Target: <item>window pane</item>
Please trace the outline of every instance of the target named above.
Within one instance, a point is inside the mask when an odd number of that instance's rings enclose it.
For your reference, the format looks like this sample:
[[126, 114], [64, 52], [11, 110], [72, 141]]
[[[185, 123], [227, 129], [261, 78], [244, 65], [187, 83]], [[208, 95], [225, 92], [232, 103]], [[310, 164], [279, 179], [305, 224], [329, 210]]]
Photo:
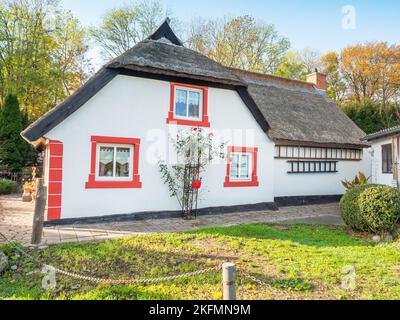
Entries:
[[386, 145], [382, 146], [382, 169], [383, 173], [392, 173], [392, 161], [393, 163], [392, 154], [392, 145], [390, 144], [388, 145]]
[[230, 173], [230, 177], [235, 179], [239, 178], [239, 156], [237, 154], [233, 154], [235, 155], [232, 155], [231, 162]]
[[129, 170], [130, 170], [129, 166], [130, 158], [130, 149], [128, 148], [117, 148], [116, 159], [116, 177], [129, 177], [130, 173]]
[[241, 156], [240, 173], [240, 177], [244, 179], [248, 179], [249, 177], [249, 156], [247, 155], [243, 155]]
[[186, 117], [187, 115], [187, 91], [177, 89], [176, 92], [176, 97], [175, 114], [178, 116], [182, 116]]
[[198, 92], [189, 92], [189, 117], [192, 117], [196, 118], [200, 117], [200, 93]]
[[102, 177], [111, 177], [113, 176], [113, 172], [114, 166], [113, 168], [114, 162], [114, 148], [112, 147], [100, 147], [99, 164], [99, 176]]

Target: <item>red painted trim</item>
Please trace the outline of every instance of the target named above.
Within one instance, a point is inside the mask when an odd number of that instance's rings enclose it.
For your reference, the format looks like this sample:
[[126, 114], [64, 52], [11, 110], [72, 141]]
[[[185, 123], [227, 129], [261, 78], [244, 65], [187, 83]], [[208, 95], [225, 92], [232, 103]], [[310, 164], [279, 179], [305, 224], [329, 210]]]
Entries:
[[52, 169], [50, 166], [49, 175], [49, 182], [61, 182], [63, 178], [63, 173], [62, 169]]
[[48, 168], [48, 195], [47, 204], [48, 208], [47, 213], [47, 220], [57, 220], [61, 219], [62, 205], [62, 192], [63, 170], [63, 145], [61, 141], [50, 140], [48, 144], [48, 149], [46, 150], [49, 154], [48, 161], [49, 161]]
[[[225, 180], [224, 187], [259, 187], [258, 172], [258, 148], [238, 147], [234, 147], [230, 146], [232, 147], [228, 147], [227, 166], [227, 172]], [[250, 153], [254, 154], [253, 155], [253, 164], [252, 181], [230, 181], [231, 158], [231, 154], [235, 152]]]
[[90, 181], [86, 183], [86, 189], [105, 189], [120, 188], [120, 189], [127, 188], [125, 189], [134, 188], [142, 188], [142, 184], [141, 182], [131, 181], [123, 181], [125, 182], [119, 181]]
[[48, 207], [50, 208], [57, 207], [61, 207], [62, 203], [62, 196], [60, 195], [49, 195], [48, 198]]
[[[191, 85], [179, 83], [171, 83], [170, 90], [170, 109], [168, 115], [167, 124], [171, 124], [188, 126], [205, 127], [212, 127], [209, 121], [208, 112], [208, 87], [203, 86]], [[203, 91], [203, 95], [202, 112], [203, 117], [201, 121], [188, 120], [176, 119], [175, 116], [175, 89], [178, 85], [178, 87], [183, 87], [201, 90]]]
[[[121, 188], [119, 189], [128, 188], [142, 188], [142, 184], [140, 180], [139, 169], [140, 146], [141, 140], [133, 138], [107, 137], [99, 136], [91, 136], [91, 166], [90, 173], [88, 181], [86, 184], [86, 189], [104, 189]], [[99, 143], [122, 144], [128, 145], [132, 145], [134, 150], [133, 161], [133, 175], [131, 181], [96, 181], [97, 145]]]
[[57, 207], [59, 208], [48, 208], [47, 215], [47, 219], [50, 220], [59, 220], [61, 216], [61, 207]]
[[57, 141], [50, 141], [49, 148], [50, 152], [50, 156], [57, 157], [55, 156], [62, 157], [63, 155], [63, 145], [61, 142]]
[[92, 136], [91, 139], [92, 142], [99, 143], [121, 144], [134, 145], [142, 143], [140, 139], [130, 138], [110, 137], [96, 136]]
[[62, 182], [53, 182], [49, 184], [48, 190], [48, 194], [56, 195], [58, 194], [62, 194]]
[[51, 156], [49, 160], [49, 164], [52, 169], [61, 169], [62, 171], [63, 163], [63, 158], [61, 157], [57, 157]]

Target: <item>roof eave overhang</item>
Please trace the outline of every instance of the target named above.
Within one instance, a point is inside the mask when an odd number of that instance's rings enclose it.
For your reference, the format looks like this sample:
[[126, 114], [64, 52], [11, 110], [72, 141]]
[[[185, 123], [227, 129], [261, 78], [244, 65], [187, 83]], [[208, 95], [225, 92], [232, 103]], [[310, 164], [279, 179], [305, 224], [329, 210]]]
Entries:
[[281, 139], [273, 138], [274, 143], [279, 146], [279, 145], [284, 146], [302, 146], [313, 147], [334, 148], [339, 148], [360, 149], [369, 148], [370, 144], [366, 143], [362, 143], [360, 140], [360, 143], [349, 143], [327, 142], [306, 141], [298, 140], [293, 140]]
[[396, 137], [400, 136], [400, 130], [399, 132], [391, 133], [376, 135], [367, 136], [361, 140], [366, 141], [370, 142], [383, 139], [392, 137]]

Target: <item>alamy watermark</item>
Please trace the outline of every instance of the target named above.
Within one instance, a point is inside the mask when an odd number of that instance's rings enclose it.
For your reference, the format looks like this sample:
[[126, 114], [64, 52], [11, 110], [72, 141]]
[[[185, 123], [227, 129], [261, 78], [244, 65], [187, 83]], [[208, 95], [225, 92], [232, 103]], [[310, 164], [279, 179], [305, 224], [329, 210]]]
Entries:
[[346, 30], [355, 30], [357, 27], [357, 15], [356, 8], [352, 5], [347, 5], [342, 7], [342, 15], [343, 15], [341, 24], [343, 29]]
[[356, 290], [356, 271], [355, 267], [351, 265], [348, 265], [343, 268], [342, 273], [343, 276], [341, 285], [344, 290], [348, 291], [352, 291]]
[[43, 266], [41, 270], [36, 271], [28, 273], [27, 275], [39, 274], [43, 274], [42, 281], [42, 288], [45, 290], [55, 290], [57, 285], [56, 278], [56, 271], [53, 267], [46, 265], [44, 266]]

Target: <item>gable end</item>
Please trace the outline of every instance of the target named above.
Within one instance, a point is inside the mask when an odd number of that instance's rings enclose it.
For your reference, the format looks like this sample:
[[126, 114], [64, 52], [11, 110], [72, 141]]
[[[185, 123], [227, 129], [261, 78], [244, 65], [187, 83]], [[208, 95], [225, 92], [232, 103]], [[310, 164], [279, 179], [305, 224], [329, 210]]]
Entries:
[[168, 39], [171, 43], [176, 45], [179, 46], [183, 46], [183, 42], [177, 37], [171, 28], [169, 24], [171, 19], [167, 18], [155, 32], [150, 36], [146, 39], [156, 41], [161, 39], [164, 38]]

